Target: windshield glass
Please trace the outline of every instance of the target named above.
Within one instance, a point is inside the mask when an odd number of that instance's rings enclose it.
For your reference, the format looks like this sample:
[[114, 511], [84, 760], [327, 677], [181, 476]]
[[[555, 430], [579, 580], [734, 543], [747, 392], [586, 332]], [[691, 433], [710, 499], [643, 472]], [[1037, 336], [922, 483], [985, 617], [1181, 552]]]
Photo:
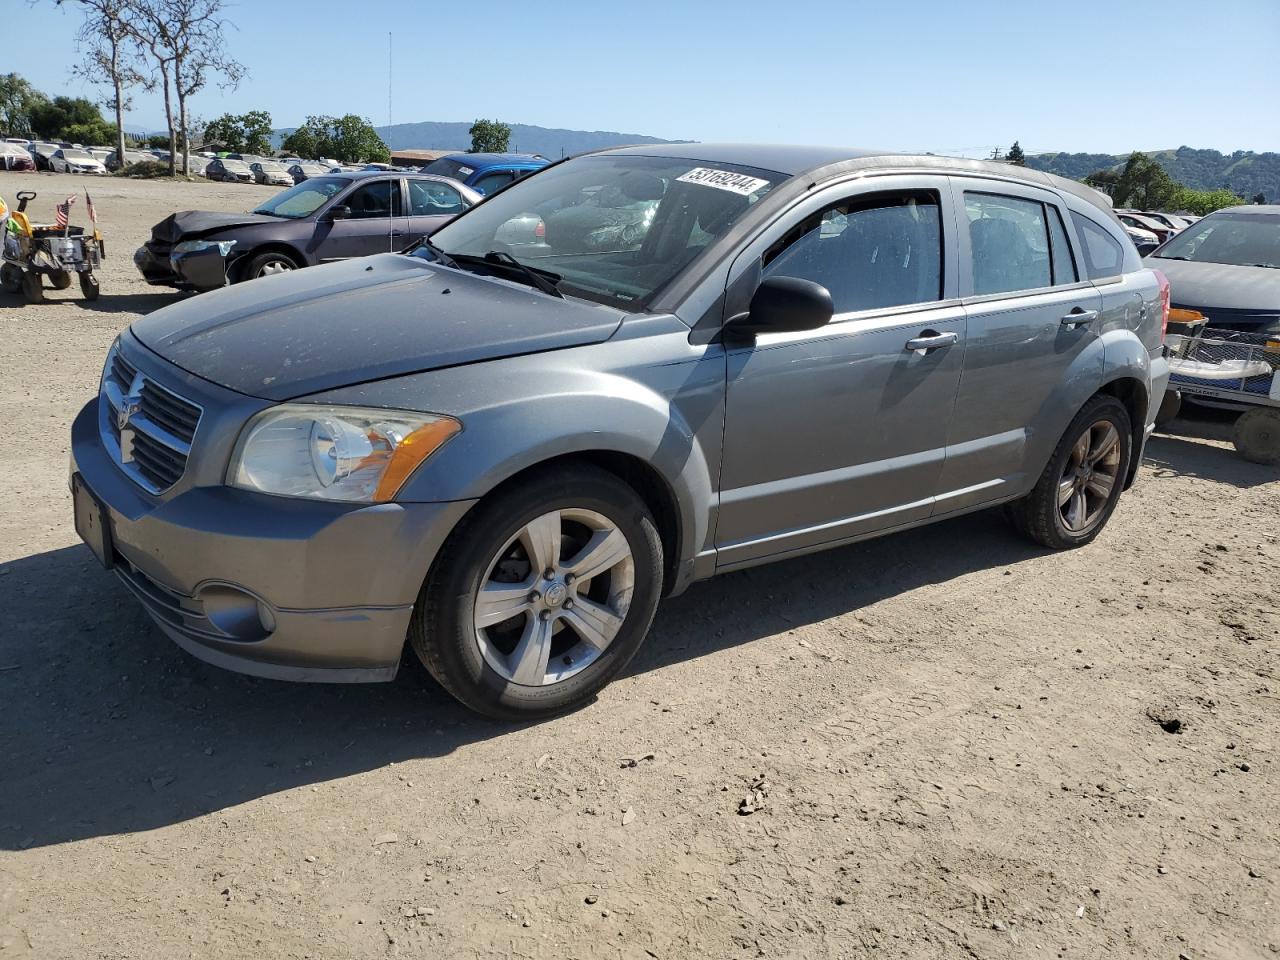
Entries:
[[94, 158], [86, 151], [77, 149], [65, 149], [62, 151], [64, 159], [85, 160], [90, 160]]
[[239, 173], [246, 172], [250, 172], [249, 165], [241, 161], [227, 159], [222, 161], [225, 168], [230, 171]]
[[263, 172], [284, 172], [284, 167], [278, 163], [270, 162], [265, 162], [258, 165]]
[[349, 180], [336, 178], [312, 178], [279, 193], [252, 212], [293, 219], [303, 218], [312, 214], [349, 184]]
[[[433, 244], [448, 254], [481, 257], [492, 251], [509, 254], [525, 265], [561, 275], [563, 292], [629, 308], [642, 304], [670, 282], [686, 265], [783, 179], [783, 174], [744, 166], [673, 158], [604, 155], [584, 157], [553, 166], [502, 191], [432, 235]], [[412, 254], [430, 260], [431, 251], [420, 247]]]
[[437, 175], [459, 180], [465, 180], [467, 176], [474, 172], [474, 168], [468, 166], [458, 161], [446, 158], [440, 158], [421, 168], [419, 172]]
[[1154, 257], [1226, 264], [1280, 268], [1280, 217], [1274, 215], [1242, 213], [1216, 213], [1198, 221], [1177, 235], [1152, 256]]

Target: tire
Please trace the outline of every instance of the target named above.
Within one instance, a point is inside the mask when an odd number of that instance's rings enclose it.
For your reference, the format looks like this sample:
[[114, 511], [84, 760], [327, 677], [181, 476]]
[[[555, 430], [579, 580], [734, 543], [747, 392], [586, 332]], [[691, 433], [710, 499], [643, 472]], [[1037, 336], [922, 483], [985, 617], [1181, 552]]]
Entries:
[[[496, 719], [511, 721], [552, 716], [583, 705], [624, 669], [641, 645], [652, 621], [662, 589], [663, 549], [653, 517], [637, 493], [611, 473], [585, 465], [543, 470], [481, 502], [448, 538], [423, 587], [409, 630], [410, 644], [424, 666], [446, 690], [470, 709]], [[551, 522], [564, 536], [551, 581], [537, 568], [542, 562], [524, 545]], [[578, 623], [594, 629], [601, 609], [614, 618], [612, 638], [601, 650], [587, 643]], [[511, 596], [493, 605], [499, 619], [477, 626], [478, 595], [486, 584]], [[570, 567], [589, 553], [583, 546], [592, 537], [595, 574], [575, 582]], [[521, 650], [546, 651], [541, 658], [519, 656]], [[612, 559], [623, 552], [616, 538], [620, 533], [629, 557]], [[597, 644], [610, 627], [597, 632]]]
[[99, 298], [100, 288], [99, 282], [91, 272], [84, 272], [79, 274], [79, 282], [84, 299], [88, 301], [95, 301]]
[[1280, 408], [1257, 408], [1246, 411], [1238, 418], [1233, 428], [1233, 441], [1237, 450], [1243, 458], [1252, 462], [1267, 465], [1280, 465]]
[[[1071, 549], [1092, 542], [1107, 523], [1121, 494], [1129, 469], [1133, 443], [1132, 427], [1126, 408], [1115, 397], [1099, 394], [1086, 403], [1067, 429], [1031, 493], [1010, 505], [1007, 512], [1015, 527], [1032, 540], [1050, 549]], [[1112, 437], [1107, 428], [1115, 431], [1114, 441], [1097, 460], [1091, 459]], [[1069, 483], [1071, 487], [1068, 499], [1061, 498]], [[1087, 437], [1087, 455], [1081, 457]]]
[[70, 272], [63, 270], [59, 270], [49, 274], [51, 286], [56, 290], [64, 290], [69, 288], [72, 282]]
[[249, 280], [268, 275], [295, 270], [299, 268], [297, 263], [292, 258], [285, 254], [272, 251], [267, 251], [253, 256], [240, 272], [241, 280]]
[[44, 295], [41, 275], [32, 269], [23, 273], [21, 283], [22, 291], [28, 303], [43, 303]]
[[1182, 395], [1177, 390], [1167, 390], [1155, 417], [1155, 426], [1162, 427], [1178, 417], [1182, 404]]
[[0, 266], [0, 289], [11, 294], [21, 293], [23, 288], [23, 271], [12, 265], [7, 263]]

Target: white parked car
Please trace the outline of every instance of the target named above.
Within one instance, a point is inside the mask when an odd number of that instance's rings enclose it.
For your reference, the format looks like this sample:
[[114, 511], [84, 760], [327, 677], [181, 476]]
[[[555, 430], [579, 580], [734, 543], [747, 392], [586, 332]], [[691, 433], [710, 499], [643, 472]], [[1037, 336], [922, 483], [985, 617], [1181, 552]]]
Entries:
[[107, 169], [101, 160], [95, 157], [86, 150], [75, 148], [61, 148], [54, 152], [49, 161], [50, 167], [54, 172], [103, 175], [107, 175]]

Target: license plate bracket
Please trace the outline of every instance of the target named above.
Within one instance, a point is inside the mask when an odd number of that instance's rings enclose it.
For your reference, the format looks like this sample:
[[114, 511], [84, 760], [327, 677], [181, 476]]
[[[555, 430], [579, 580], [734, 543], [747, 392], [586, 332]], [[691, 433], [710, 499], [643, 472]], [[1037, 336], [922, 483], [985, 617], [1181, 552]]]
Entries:
[[72, 475], [72, 491], [75, 529], [105, 569], [113, 568], [113, 550], [111, 530], [106, 509], [85, 484], [79, 473]]

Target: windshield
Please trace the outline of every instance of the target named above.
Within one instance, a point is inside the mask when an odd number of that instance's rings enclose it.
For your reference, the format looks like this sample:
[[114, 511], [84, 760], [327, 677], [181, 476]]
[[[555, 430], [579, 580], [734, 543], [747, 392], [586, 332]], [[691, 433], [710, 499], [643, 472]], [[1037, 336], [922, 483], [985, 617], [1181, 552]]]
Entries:
[[[645, 303], [785, 177], [778, 173], [738, 165], [702, 163], [688, 159], [603, 155], [580, 158], [548, 168], [502, 191], [431, 235], [434, 246], [450, 255], [480, 257], [492, 251], [508, 254], [525, 265], [560, 275], [562, 292], [629, 308]], [[412, 254], [429, 260], [433, 255], [425, 246]]]
[[258, 165], [261, 170], [265, 172], [284, 172], [284, 167], [277, 163], [262, 163]]
[[254, 213], [265, 214], [292, 219], [304, 218], [312, 214], [348, 185], [350, 180], [336, 178], [312, 178], [279, 193], [253, 211]]
[[440, 158], [421, 168], [419, 172], [442, 176], [462, 181], [468, 176], [474, 172], [474, 168], [468, 166], [456, 160], [445, 158]]
[[1152, 256], [1163, 258], [1238, 265], [1280, 268], [1280, 217], [1274, 215], [1243, 213], [1216, 213], [1197, 222], [1178, 234]]
[[83, 160], [90, 160], [95, 159], [87, 151], [75, 149], [65, 149], [62, 151], [64, 159]]

